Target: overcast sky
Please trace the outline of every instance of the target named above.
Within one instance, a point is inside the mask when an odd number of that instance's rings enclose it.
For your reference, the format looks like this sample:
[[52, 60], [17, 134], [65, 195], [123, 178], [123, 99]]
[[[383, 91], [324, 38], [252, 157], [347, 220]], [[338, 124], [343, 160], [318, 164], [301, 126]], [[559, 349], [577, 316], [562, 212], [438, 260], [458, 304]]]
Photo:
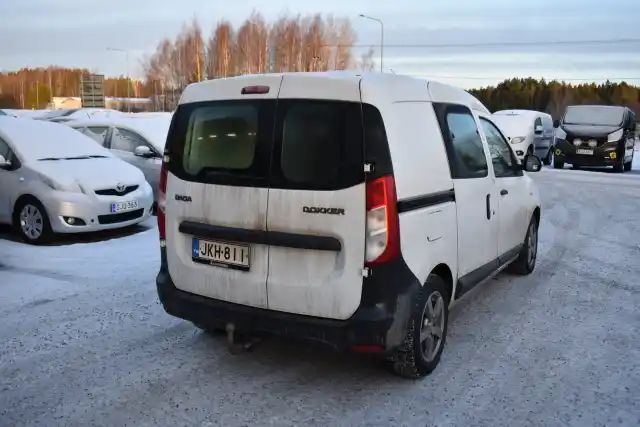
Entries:
[[[226, 18], [237, 25], [255, 9], [271, 21], [284, 11], [306, 14], [318, 12], [350, 17], [358, 36], [358, 44], [367, 45], [379, 44], [380, 28], [378, 23], [357, 17], [360, 12], [380, 18], [385, 22], [385, 69], [398, 73], [435, 78], [467, 88], [493, 84], [507, 77], [537, 77], [585, 80], [623, 79], [640, 85], [640, 43], [629, 39], [640, 39], [640, 0], [539, 0], [532, 3], [509, 0], [418, 1], [414, 0], [325, 0], [321, 1], [247, 0], [220, 1], [212, 0], [0, 0], [0, 70], [51, 65], [83, 67], [108, 75], [125, 74], [127, 66], [124, 53], [107, 51], [107, 47], [130, 50], [132, 75], [140, 75], [139, 59], [153, 51], [160, 39], [177, 34], [182, 24], [196, 15], [207, 34], [219, 19]], [[459, 44], [477, 44], [467, 47], [395, 47], [399, 44]], [[628, 39], [617, 43], [553, 44], [548, 42]], [[537, 45], [504, 46], [500, 43], [541, 42]], [[375, 60], [379, 66], [379, 49]]]

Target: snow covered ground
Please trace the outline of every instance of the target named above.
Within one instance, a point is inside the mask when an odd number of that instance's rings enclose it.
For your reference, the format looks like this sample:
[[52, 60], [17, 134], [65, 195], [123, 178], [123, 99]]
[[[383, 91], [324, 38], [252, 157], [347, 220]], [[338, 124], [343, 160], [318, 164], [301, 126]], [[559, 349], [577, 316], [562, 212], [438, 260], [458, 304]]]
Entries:
[[166, 315], [157, 301], [154, 282], [159, 263], [158, 236], [152, 220], [132, 230], [66, 239], [59, 246], [35, 247], [24, 245], [5, 232], [0, 241], [0, 426], [136, 426], [401, 426], [576, 426], [640, 426], [640, 343], [638, 339], [640, 295], [640, 157], [633, 172], [622, 174], [546, 169], [535, 175], [543, 198], [540, 255], [535, 273], [523, 278], [504, 274], [468, 295], [452, 312], [450, 334], [441, 365], [429, 378], [415, 382], [398, 379], [358, 359], [279, 342], [265, 342], [252, 353], [236, 356], [229, 355], [223, 341], [203, 334], [188, 323]]

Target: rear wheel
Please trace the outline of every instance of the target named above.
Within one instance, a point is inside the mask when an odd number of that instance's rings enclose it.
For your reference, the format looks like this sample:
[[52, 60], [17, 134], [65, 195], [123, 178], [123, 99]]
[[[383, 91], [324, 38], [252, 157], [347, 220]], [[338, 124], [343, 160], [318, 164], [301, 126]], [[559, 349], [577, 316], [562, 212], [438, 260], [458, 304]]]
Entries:
[[26, 242], [32, 244], [42, 244], [48, 242], [52, 235], [52, 231], [48, 216], [44, 207], [38, 200], [33, 197], [28, 197], [19, 200], [15, 207], [14, 211], [13, 224], [21, 238]]
[[422, 289], [414, 310], [409, 328], [403, 344], [393, 355], [389, 361], [390, 366], [394, 373], [404, 378], [415, 379], [423, 377], [431, 373], [439, 363], [446, 341], [447, 327], [449, 311], [449, 288], [441, 277], [431, 274], [428, 278]]
[[537, 257], [538, 241], [538, 220], [534, 215], [531, 219], [525, 238], [524, 244], [520, 252], [518, 257], [508, 268], [509, 271], [515, 274], [522, 275], [528, 275], [532, 273], [535, 267]]

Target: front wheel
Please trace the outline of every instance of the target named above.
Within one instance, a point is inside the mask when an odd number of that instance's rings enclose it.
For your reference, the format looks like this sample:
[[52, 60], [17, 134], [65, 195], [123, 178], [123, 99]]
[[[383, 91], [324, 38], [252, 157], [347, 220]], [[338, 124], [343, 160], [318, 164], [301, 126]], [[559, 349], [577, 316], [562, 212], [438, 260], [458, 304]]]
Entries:
[[50, 239], [52, 232], [48, 216], [44, 207], [37, 199], [30, 197], [19, 201], [14, 210], [14, 226], [22, 239], [26, 242], [32, 244], [41, 244], [45, 243]]
[[546, 157], [543, 160], [543, 164], [546, 165], [551, 165], [554, 158], [553, 151], [553, 147], [551, 147], [548, 152]]
[[449, 310], [449, 290], [444, 280], [438, 276], [431, 273], [422, 289], [412, 315], [411, 323], [403, 344], [389, 359], [390, 366], [394, 373], [404, 378], [415, 379], [424, 377], [431, 373], [438, 365], [445, 345], [446, 339]]
[[632, 157], [630, 161], [624, 164], [624, 171], [630, 171], [632, 170], [633, 158], [634, 155], [632, 153]]
[[508, 268], [509, 271], [515, 274], [522, 275], [528, 275], [533, 272], [537, 258], [538, 240], [538, 222], [537, 217], [533, 216], [528, 227], [523, 246], [517, 258]]
[[563, 169], [564, 167], [564, 162], [562, 159], [558, 159], [560, 158], [554, 156], [553, 163], [554, 168], [557, 169]]

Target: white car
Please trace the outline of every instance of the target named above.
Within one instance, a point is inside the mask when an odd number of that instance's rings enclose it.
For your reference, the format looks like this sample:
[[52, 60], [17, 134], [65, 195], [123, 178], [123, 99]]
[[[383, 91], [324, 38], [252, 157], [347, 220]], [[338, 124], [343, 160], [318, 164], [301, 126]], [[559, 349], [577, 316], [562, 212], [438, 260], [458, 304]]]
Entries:
[[163, 152], [172, 116], [140, 118], [120, 117], [115, 118], [75, 120], [63, 123], [88, 136], [123, 160], [137, 167], [144, 173], [145, 177], [154, 190], [154, 196], [158, 187]]
[[12, 224], [25, 241], [35, 244], [45, 242], [55, 233], [77, 233], [124, 227], [138, 223], [149, 217], [153, 201], [153, 191], [140, 170], [118, 158], [89, 138], [70, 128], [59, 124], [28, 119], [0, 117], [0, 223]]
[[374, 353], [384, 356], [397, 374], [413, 378], [425, 376], [438, 365], [445, 344], [449, 307], [471, 289], [507, 267], [517, 274], [530, 274], [536, 265], [540, 204], [538, 189], [526, 171], [540, 171], [542, 161], [532, 154], [520, 166], [505, 137], [492, 121], [490, 112], [473, 95], [455, 87], [405, 76], [333, 72], [254, 75], [200, 82], [186, 87], [175, 114], [164, 155], [160, 190], [163, 196], [158, 215], [162, 264], [156, 281], [160, 300], [167, 312], [209, 331], [226, 330], [232, 345], [255, 334], [282, 334], [324, 343], [340, 350]]
[[105, 108], [73, 108], [71, 109], [56, 109], [47, 111], [40, 115], [33, 117], [36, 120], [43, 120], [62, 123], [73, 120], [97, 118], [106, 118], [121, 117], [125, 114], [117, 110]]

